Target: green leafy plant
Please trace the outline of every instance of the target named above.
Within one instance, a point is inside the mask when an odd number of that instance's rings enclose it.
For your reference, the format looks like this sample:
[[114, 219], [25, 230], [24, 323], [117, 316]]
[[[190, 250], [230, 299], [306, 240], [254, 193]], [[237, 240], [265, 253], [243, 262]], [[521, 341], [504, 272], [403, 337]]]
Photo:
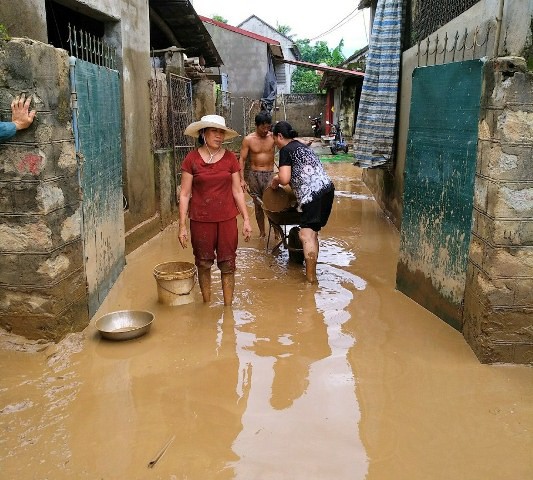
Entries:
[[287, 37], [292, 39], [292, 36], [294, 35], [290, 35], [291, 30], [292, 30], [290, 26], [284, 25], [280, 25], [278, 22], [277, 25], [276, 30], [281, 34]]
[[[345, 41], [341, 40], [338, 46], [331, 50], [328, 46], [327, 42], [319, 41], [312, 45], [308, 39], [297, 40], [296, 44], [300, 52], [303, 61], [315, 64], [325, 64], [329, 66], [335, 66], [343, 62], [345, 58], [342, 53], [342, 48]], [[321, 79], [321, 75], [316, 73], [314, 69], [307, 68], [299, 66], [296, 70], [292, 77], [292, 91], [295, 93], [320, 93], [319, 88]]]
[[228, 22], [229, 21], [220, 15], [213, 15], [212, 19], [219, 22], [227, 24]]
[[9, 41], [11, 37], [9, 35], [7, 31], [7, 28], [2, 24], [0, 24], [0, 40], [3, 41]]

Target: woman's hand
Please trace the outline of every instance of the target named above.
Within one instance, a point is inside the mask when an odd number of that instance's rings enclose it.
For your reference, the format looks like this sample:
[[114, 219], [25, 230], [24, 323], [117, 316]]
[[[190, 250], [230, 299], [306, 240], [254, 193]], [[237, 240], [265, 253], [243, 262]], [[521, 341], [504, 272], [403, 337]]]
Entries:
[[252, 232], [252, 230], [249, 219], [247, 219], [243, 221], [242, 233], [246, 242], [248, 242], [250, 240]]
[[32, 99], [31, 95], [26, 98], [24, 93], [20, 94], [22, 95], [16, 97], [11, 103], [12, 117], [12, 122], [15, 123], [16, 130], [20, 130], [28, 128], [33, 122], [36, 112], [35, 110], [29, 111], [30, 104]]
[[275, 190], [276, 189], [279, 187], [280, 183], [279, 175], [276, 174], [272, 179], [270, 184], [271, 188]]
[[180, 225], [179, 230], [178, 238], [181, 245], [184, 249], [187, 248], [188, 238], [187, 226], [181, 226]]

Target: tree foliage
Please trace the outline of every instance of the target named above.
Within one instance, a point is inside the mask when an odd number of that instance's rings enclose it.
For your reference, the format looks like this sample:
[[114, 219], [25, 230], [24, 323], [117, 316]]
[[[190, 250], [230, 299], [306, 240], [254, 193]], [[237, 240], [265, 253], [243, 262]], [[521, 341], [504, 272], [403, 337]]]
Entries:
[[[295, 41], [300, 52], [302, 61], [315, 64], [325, 64], [329, 66], [335, 66], [343, 62], [345, 58], [342, 53], [343, 39], [335, 49], [330, 50], [326, 42], [322, 41], [317, 41], [313, 46], [308, 39]], [[321, 79], [321, 74], [317, 73], [314, 69], [298, 66], [292, 77], [292, 91], [295, 93], [320, 93], [319, 87]]]
[[292, 35], [290, 35], [291, 29], [292, 28], [286, 25], [280, 25], [278, 22], [276, 29], [279, 33], [287, 37], [292, 39]]
[[229, 21], [220, 15], [213, 15], [212, 19], [219, 22], [227, 24], [228, 22]]

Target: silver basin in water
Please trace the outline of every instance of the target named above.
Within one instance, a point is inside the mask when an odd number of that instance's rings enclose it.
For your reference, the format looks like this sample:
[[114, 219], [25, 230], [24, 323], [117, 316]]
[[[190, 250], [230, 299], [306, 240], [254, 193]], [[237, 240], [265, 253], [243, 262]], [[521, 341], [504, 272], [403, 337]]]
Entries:
[[139, 337], [147, 333], [150, 329], [154, 316], [151, 312], [139, 310], [123, 310], [109, 313], [99, 318], [95, 323], [96, 328], [100, 333], [102, 337], [113, 340], [127, 340]]

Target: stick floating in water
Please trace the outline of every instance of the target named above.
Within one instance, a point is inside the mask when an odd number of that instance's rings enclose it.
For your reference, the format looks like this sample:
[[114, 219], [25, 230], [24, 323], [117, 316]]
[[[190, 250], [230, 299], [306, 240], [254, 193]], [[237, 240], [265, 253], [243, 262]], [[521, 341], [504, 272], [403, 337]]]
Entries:
[[161, 459], [164, 454], [174, 440], [175, 439], [175, 435], [173, 435], [167, 442], [164, 446], [157, 454], [148, 464], [148, 468], [153, 468], [157, 462]]

